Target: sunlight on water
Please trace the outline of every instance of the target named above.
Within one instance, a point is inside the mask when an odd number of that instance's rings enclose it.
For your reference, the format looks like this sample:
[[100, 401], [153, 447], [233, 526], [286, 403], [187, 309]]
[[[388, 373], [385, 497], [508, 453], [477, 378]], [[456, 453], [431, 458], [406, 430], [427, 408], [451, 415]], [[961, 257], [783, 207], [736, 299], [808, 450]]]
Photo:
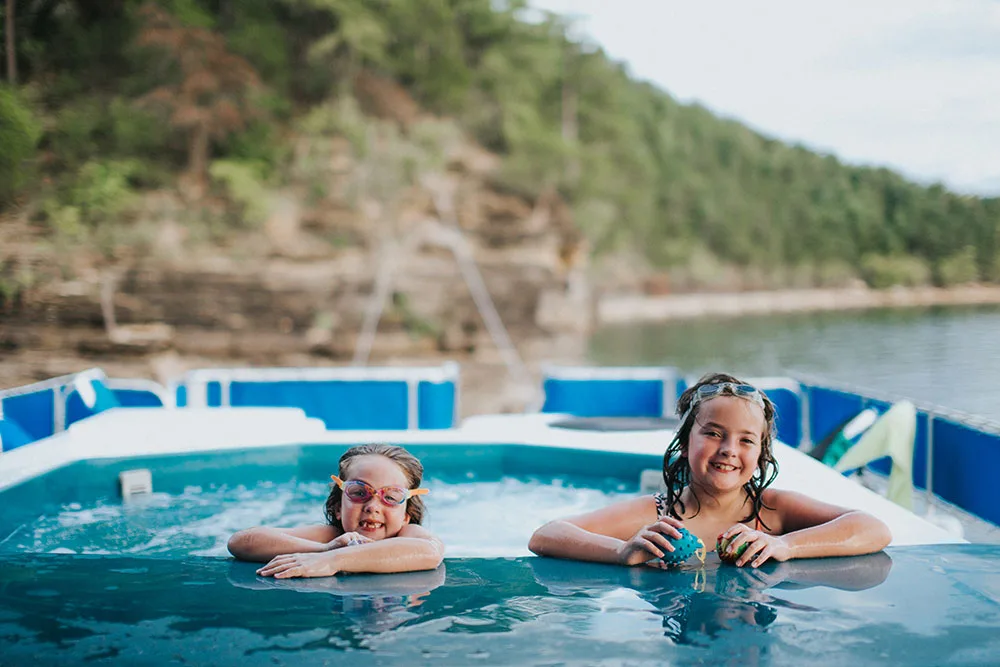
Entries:
[[[85, 507], [75, 503], [64, 506], [58, 514], [41, 517], [17, 530], [4, 544], [4, 550], [58, 553], [162, 555], [227, 556], [226, 542], [235, 531], [255, 525], [285, 527], [323, 523], [323, 508], [330, 486], [322, 482], [289, 483], [283, 484], [264, 483], [252, 489], [244, 487], [203, 489], [191, 486], [179, 495], [155, 493], [124, 505], [116, 500]], [[570, 481], [503, 478], [498, 481], [451, 482], [427, 480], [431, 493], [426, 497], [428, 512], [424, 524], [445, 541], [448, 557], [480, 557], [528, 555], [527, 542], [534, 529], [549, 520], [598, 508], [619, 498], [634, 495], [637, 486], [609, 481], [600, 487], [577, 485]]]

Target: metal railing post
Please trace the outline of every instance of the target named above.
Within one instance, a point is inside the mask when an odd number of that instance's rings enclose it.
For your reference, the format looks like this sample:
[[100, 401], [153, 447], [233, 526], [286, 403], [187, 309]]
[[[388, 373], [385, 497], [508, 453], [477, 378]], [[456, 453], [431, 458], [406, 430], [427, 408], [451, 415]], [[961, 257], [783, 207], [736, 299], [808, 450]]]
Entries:
[[925, 477], [925, 491], [927, 498], [928, 510], [934, 497], [933, 490], [933, 472], [934, 428], [935, 412], [932, 410], [927, 410], [927, 417], [926, 458], [925, 466], [926, 468]]

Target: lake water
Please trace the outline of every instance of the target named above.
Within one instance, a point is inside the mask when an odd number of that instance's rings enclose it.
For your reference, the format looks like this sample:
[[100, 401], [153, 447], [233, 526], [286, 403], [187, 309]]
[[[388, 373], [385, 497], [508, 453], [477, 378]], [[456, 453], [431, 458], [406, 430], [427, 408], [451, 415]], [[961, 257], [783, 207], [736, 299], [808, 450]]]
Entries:
[[890, 393], [976, 415], [1000, 422], [1000, 306], [801, 313], [742, 317], [718, 317], [649, 324], [607, 327], [597, 331], [590, 341], [589, 362], [600, 365], [668, 365], [677, 367], [687, 376], [714, 370], [723, 370], [739, 376], [782, 375], [804, 373], [882, 393]]

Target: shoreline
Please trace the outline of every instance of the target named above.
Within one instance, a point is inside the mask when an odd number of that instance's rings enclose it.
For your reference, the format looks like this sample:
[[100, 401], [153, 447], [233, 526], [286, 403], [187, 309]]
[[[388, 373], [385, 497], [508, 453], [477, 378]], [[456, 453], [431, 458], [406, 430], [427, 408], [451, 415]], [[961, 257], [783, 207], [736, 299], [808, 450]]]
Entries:
[[666, 321], [716, 315], [736, 316], [773, 313], [937, 306], [942, 305], [1000, 305], [1000, 286], [967, 285], [947, 288], [929, 287], [897, 287], [881, 290], [862, 287], [822, 289], [803, 289], [725, 293], [702, 293], [653, 296], [634, 294], [605, 295], [597, 299], [595, 317], [598, 325]]

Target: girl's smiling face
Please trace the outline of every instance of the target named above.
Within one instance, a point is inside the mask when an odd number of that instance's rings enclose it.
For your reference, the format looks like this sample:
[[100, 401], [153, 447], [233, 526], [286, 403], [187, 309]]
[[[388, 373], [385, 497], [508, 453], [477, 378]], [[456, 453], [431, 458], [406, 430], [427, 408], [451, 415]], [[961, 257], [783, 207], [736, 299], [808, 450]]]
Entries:
[[699, 407], [690, 435], [686, 454], [691, 471], [692, 482], [710, 492], [719, 493], [742, 488], [753, 476], [758, 467], [765, 424], [764, 412], [760, 406], [743, 398], [729, 395], [722, 395], [704, 401]]
[[[394, 506], [384, 505], [378, 494], [374, 493], [370, 499], [364, 502], [353, 501], [346, 494], [342, 495], [341, 504], [337, 514], [345, 532], [356, 532], [373, 540], [378, 540], [396, 536], [410, 520], [406, 512], [407, 502]], [[382, 455], [366, 455], [358, 457], [351, 461], [348, 473], [343, 481], [360, 480], [377, 490], [385, 487], [392, 486], [405, 489], [409, 488], [405, 472], [394, 462]]]

